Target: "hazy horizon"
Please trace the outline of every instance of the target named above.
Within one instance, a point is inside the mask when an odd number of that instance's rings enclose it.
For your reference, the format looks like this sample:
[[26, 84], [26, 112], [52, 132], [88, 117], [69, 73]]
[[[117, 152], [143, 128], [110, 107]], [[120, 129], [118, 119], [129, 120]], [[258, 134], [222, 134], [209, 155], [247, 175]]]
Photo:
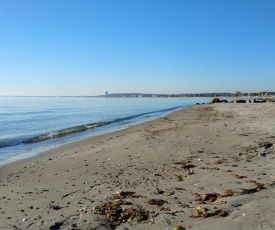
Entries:
[[37, 1], [33, 0], [3, 0], [0, 4], [0, 81], [0, 96], [101, 96], [107, 90], [111, 93], [142, 93], [163, 94], [233, 92], [248, 92], [275, 91], [275, 31], [275, 0], [234, 0], [230, 1], [208, 0], [174, 0], [170, 1], [158, 0], [116, 0], [84, 1], [62, 0], [58, 1], [48, 0]]

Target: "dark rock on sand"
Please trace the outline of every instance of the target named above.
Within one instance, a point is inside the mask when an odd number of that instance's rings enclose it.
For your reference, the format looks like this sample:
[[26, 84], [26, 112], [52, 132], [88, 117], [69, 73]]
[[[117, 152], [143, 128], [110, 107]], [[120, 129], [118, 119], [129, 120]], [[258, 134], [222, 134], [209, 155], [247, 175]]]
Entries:
[[260, 147], [264, 147], [266, 149], [271, 147], [274, 145], [270, 142], [263, 142], [259, 143], [259, 145]]
[[212, 103], [220, 103], [221, 102], [219, 98], [214, 98], [212, 101]]
[[259, 99], [255, 99], [254, 98], [253, 103], [265, 103], [266, 101], [267, 100]]
[[247, 103], [247, 101], [243, 99], [239, 99], [241, 100], [236, 100], [230, 102], [232, 103]]

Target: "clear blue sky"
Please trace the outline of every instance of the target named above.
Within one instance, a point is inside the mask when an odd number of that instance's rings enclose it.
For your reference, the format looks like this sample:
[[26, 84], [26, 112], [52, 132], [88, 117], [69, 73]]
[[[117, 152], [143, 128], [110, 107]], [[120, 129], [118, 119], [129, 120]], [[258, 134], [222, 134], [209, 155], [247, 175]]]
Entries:
[[73, 0], [0, 0], [0, 95], [101, 95], [107, 90], [111, 92], [166, 93], [227, 92], [243, 91], [241, 92], [275, 91], [275, 0]]

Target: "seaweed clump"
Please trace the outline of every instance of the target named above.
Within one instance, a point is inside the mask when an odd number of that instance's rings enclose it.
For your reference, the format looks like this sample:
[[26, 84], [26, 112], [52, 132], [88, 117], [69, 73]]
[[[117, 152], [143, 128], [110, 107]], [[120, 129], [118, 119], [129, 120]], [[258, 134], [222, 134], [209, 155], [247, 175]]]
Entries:
[[192, 218], [203, 218], [214, 217], [212, 216], [217, 217], [225, 217], [229, 214], [225, 211], [221, 210], [220, 209], [213, 212], [209, 212], [209, 210], [208, 209], [203, 207], [204, 206], [199, 206], [195, 208], [194, 207], [193, 213], [194, 214], [189, 217]]
[[152, 205], [161, 206], [165, 204], [165, 203], [169, 203], [167, 201], [160, 199], [151, 199], [146, 202], [148, 205]]
[[211, 203], [217, 200], [217, 199], [222, 197], [222, 195], [218, 193], [214, 193], [216, 192], [212, 193], [207, 193], [200, 196], [198, 200], [203, 203], [208, 202], [206, 203]]
[[137, 208], [127, 208], [125, 209], [120, 206], [125, 205], [130, 205], [133, 203], [121, 200], [120, 201], [116, 201], [104, 203], [99, 205], [95, 206], [93, 210], [95, 214], [103, 215], [106, 217], [107, 221], [106, 227], [111, 228], [111, 229], [125, 222], [130, 222], [134, 219], [135, 219], [139, 222], [146, 220], [149, 218], [149, 210], [142, 208], [142, 206], [136, 204]]
[[255, 187], [250, 189], [242, 188], [239, 190], [226, 189], [225, 188], [224, 193], [223, 197], [227, 197], [231, 196], [238, 195], [250, 194], [258, 192], [264, 189], [265, 189], [264, 184], [251, 180], [248, 180], [247, 183], [251, 183], [255, 185]]
[[[131, 221], [135, 219], [139, 222], [146, 220], [149, 218], [149, 210], [145, 209], [140, 205], [135, 205], [131, 202], [129, 202], [122, 199], [129, 198], [145, 198], [145, 196], [140, 195], [136, 195], [135, 192], [123, 191], [121, 191], [114, 195], [113, 197], [109, 198], [110, 202], [103, 203], [98, 205], [93, 208], [93, 212], [96, 214], [105, 216], [106, 220], [106, 224], [103, 225], [109, 229], [113, 229], [120, 225], [120, 224], [128, 222], [128, 223], [133, 222]], [[128, 206], [126, 205], [131, 205], [131, 207], [126, 208], [122, 206]]]

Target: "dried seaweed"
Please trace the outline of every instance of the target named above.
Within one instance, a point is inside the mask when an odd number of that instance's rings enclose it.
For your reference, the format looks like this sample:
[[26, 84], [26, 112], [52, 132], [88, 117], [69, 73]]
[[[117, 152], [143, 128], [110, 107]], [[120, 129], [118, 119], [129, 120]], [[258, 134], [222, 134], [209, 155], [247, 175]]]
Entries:
[[199, 207], [194, 208], [193, 213], [194, 214], [189, 217], [193, 218], [206, 218], [207, 212], [208, 210], [205, 208], [201, 206], [197, 206]]
[[258, 183], [256, 187], [251, 189], [249, 189], [241, 188], [241, 194], [249, 194], [258, 192], [264, 189], [265, 188], [263, 184], [259, 183]]
[[248, 183], [253, 183], [257, 186], [256, 187], [249, 189], [242, 188], [238, 191], [229, 189], [224, 190], [224, 193], [223, 197], [225, 197], [237, 195], [249, 194], [258, 192], [264, 189], [265, 189], [264, 184], [251, 180], [249, 180]]
[[209, 212], [209, 210], [201, 206], [196, 207], [193, 211], [193, 215], [189, 216], [192, 218], [200, 218], [217, 217], [225, 217], [229, 214], [225, 211], [221, 210], [220, 209], [213, 212]]
[[140, 195], [136, 195], [135, 192], [126, 191], [126, 192], [124, 191], [120, 191], [122, 192], [119, 192], [112, 197], [114, 199], [118, 199], [133, 198], [146, 198], [146, 196]]
[[141, 206], [137, 205], [137, 208], [130, 208], [124, 209], [120, 206], [125, 205], [131, 205], [132, 203], [121, 200], [117, 201], [104, 203], [100, 205], [95, 206], [93, 210], [95, 214], [101, 215], [105, 216], [108, 222], [105, 227], [113, 228], [125, 222], [130, 222], [134, 219], [135, 219], [140, 222], [140, 221], [147, 220], [149, 217], [149, 210], [143, 209]]
[[222, 196], [227, 197], [228, 197], [236, 195], [240, 195], [240, 193], [241, 192], [230, 189], [225, 189], [224, 191], [224, 195]]
[[104, 203], [100, 205], [95, 206], [93, 210], [95, 214], [103, 215], [108, 213], [108, 212], [120, 209], [121, 206], [124, 205], [132, 205], [132, 203], [130, 202], [125, 201], [121, 200], [120, 201], [116, 201]]
[[226, 201], [221, 200], [219, 201], [218, 201], [212, 204], [216, 205], [220, 205], [225, 204], [228, 202]]
[[238, 179], [242, 179], [247, 178], [247, 176], [243, 176], [235, 174], [230, 174], [231, 176]]
[[217, 199], [222, 197], [222, 195], [218, 193], [214, 193], [216, 192], [212, 193], [207, 193], [200, 196], [198, 200], [203, 203], [208, 202], [206, 203], [211, 203], [217, 200]]
[[167, 201], [160, 199], [151, 199], [145, 202], [149, 205], [154, 205], [161, 206], [165, 204], [165, 203], [169, 203]]

